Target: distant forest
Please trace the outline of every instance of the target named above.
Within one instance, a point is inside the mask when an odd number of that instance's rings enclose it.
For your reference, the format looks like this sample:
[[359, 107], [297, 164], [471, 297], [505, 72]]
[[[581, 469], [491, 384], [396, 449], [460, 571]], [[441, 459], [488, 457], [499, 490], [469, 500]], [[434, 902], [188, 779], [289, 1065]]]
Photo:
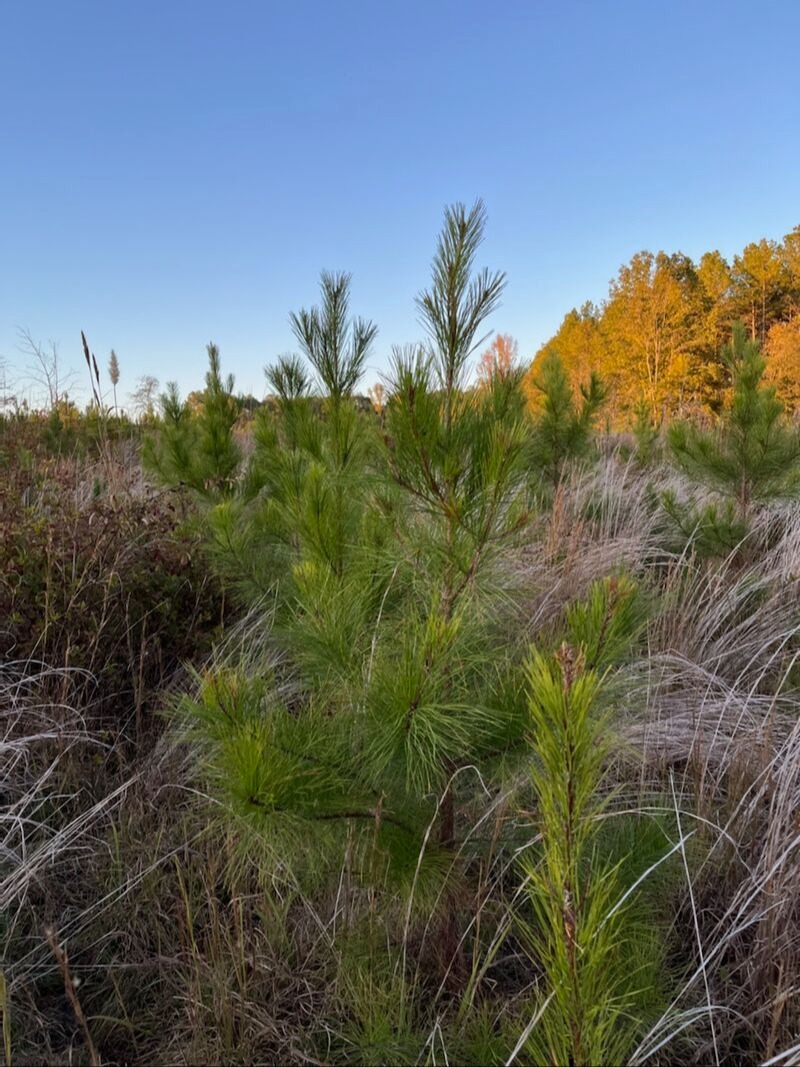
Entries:
[[719, 411], [730, 387], [730, 373], [721, 354], [736, 320], [743, 320], [751, 337], [761, 344], [767, 363], [767, 375], [790, 410], [800, 408], [800, 225], [779, 241], [764, 239], [751, 243], [729, 263], [718, 250], [704, 252], [698, 264], [682, 253], [638, 251], [610, 283], [608, 297], [599, 305], [588, 302], [566, 314], [556, 334], [536, 354], [555, 352], [562, 358], [574, 386], [587, 379], [591, 370], [597, 370], [611, 389], [609, 412], [617, 421], [644, 401], [654, 417]]

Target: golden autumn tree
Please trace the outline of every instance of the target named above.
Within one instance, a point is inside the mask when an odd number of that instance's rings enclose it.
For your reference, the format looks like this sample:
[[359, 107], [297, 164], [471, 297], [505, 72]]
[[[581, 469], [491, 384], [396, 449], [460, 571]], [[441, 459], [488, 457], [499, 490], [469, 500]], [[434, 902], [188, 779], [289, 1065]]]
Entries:
[[699, 312], [697, 320], [697, 349], [694, 362], [695, 378], [698, 382], [698, 397], [704, 407], [718, 412], [722, 405], [728, 374], [722, 356], [723, 348], [729, 341], [733, 318], [733, 298], [734, 282], [731, 268], [725, 257], [717, 249], [702, 254], [695, 273], [699, 284]]
[[780, 310], [776, 305], [780, 302], [785, 267], [780, 244], [772, 240], [762, 239], [746, 246], [741, 254], [735, 257], [733, 263], [734, 278], [740, 299], [740, 306], [737, 310], [747, 321], [751, 337], [764, 345], [769, 327], [769, 319], [778, 315]]
[[729, 262], [717, 249], [703, 253], [696, 266], [686, 255], [641, 251], [622, 267], [610, 284], [607, 300], [600, 305], [586, 304], [567, 313], [554, 336], [541, 347], [536, 357], [555, 352], [562, 360], [574, 391], [592, 368], [600, 372], [611, 391], [608, 413], [618, 424], [646, 404], [650, 421], [698, 408], [720, 414], [731, 382], [722, 353], [729, 342], [734, 321], [745, 321], [751, 338], [760, 342], [768, 365], [765, 375], [777, 385], [779, 395], [790, 405], [794, 404], [797, 358], [795, 319], [800, 318], [800, 226], [796, 226], [780, 242], [765, 239], [749, 244]]
[[797, 226], [784, 237], [782, 248], [788, 294], [788, 310], [791, 318], [800, 313], [800, 226]]
[[766, 361], [765, 379], [775, 385], [790, 411], [800, 409], [800, 314], [788, 321], [774, 323], [769, 330], [765, 349]]
[[507, 377], [518, 360], [518, 342], [508, 333], [501, 334], [497, 333], [488, 348], [482, 353], [478, 363], [477, 372], [479, 386], [487, 386], [491, 380], [493, 376]]
[[684, 402], [693, 398], [693, 369], [690, 356], [697, 343], [696, 319], [688, 288], [696, 286], [696, 275], [692, 280], [680, 276], [689, 264], [661, 252], [657, 255], [645, 251], [635, 254], [629, 264], [622, 266], [612, 284], [603, 319], [603, 325], [618, 391], [617, 403], [633, 408], [644, 399], [654, 418], [658, 418], [665, 408], [680, 409]]
[[697, 274], [705, 304], [705, 313], [701, 329], [704, 341], [712, 351], [717, 351], [726, 343], [730, 330], [730, 303], [732, 287], [732, 275], [730, 266], [724, 256], [716, 249], [702, 255], [697, 268]]
[[[556, 334], [536, 353], [534, 365], [540, 365], [543, 359], [556, 354], [562, 362], [572, 390], [576, 395], [582, 383], [586, 381], [593, 370], [601, 372], [606, 380], [614, 382], [613, 369], [605, 358], [605, 347], [601, 327], [601, 310], [590, 302], [586, 302], [578, 309], [572, 309], [564, 318]], [[533, 367], [526, 378], [526, 392], [530, 396], [536, 392], [531, 380]]]

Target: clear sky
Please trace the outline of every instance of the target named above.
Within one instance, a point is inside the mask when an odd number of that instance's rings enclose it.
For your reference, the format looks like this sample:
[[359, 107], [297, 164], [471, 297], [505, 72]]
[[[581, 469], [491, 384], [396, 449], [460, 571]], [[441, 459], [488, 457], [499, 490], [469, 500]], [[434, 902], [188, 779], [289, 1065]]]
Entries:
[[527, 357], [554, 331], [566, 310], [588, 298], [601, 299], [619, 264], [640, 248], [680, 250], [694, 256], [713, 246], [730, 255], [761, 235], [779, 238], [800, 222], [800, 3], [683, 2], [404, 0], [397, 2], [234, 0], [0, 0], [0, 351], [22, 375], [17, 329], [58, 341], [63, 360], [81, 370], [80, 328], [102, 361], [117, 348], [124, 394], [145, 372], [190, 388], [202, 385], [206, 341], [215, 340], [241, 388], [263, 395], [263, 364], [293, 347], [288, 311], [315, 302], [320, 268], [352, 270], [354, 310], [377, 321], [381, 331], [365, 387], [385, 368], [390, 345], [419, 338], [412, 297], [425, 284], [443, 206], [482, 195], [490, 213], [483, 262], [509, 272], [508, 294], [491, 327], [514, 334]]

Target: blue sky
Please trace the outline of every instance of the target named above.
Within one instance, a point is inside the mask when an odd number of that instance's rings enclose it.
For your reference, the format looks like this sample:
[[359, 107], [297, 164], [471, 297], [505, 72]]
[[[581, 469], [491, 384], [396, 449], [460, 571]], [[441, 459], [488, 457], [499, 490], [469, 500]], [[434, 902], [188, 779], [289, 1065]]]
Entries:
[[733, 253], [760, 236], [780, 237], [800, 222], [800, 3], [599, 2], [303, 2], [174, 0], [111, 2], [1, 0], [0, 22], [0, 353], [23, 378], [17, 328], [58, 341], [63, 361], [81, 370], [80, 328], [103, 363], [112, 345], [120, 355], [123, 394], [142, 373], [176, 379], [184, 390], [202, 384], [206, 342], [213, 339], [241, 388], [263, 395], [262, 365], [293, 346], [288, 311], [315, 302], [320, 268], [352, 270], [354, 310], [376, 320], [381, 330], [366, 385], [384, 369], [391, 345], [419, 337], [412, 297], [425, 283], [443, 208], [448, 201], [486, 199], [490, 227], [481, 260], [509, 273], [506, 299], [490, 326], [514, 334], [530, 357], [574, 304], [602, 297], [619, 264], [640, 248]]

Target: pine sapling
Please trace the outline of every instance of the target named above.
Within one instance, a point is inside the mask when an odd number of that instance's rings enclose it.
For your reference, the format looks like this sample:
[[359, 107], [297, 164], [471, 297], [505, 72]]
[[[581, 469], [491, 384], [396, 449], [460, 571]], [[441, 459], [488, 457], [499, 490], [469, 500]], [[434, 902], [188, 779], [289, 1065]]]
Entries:
[[545, 483], [553, 489], [558, 488], [567, 464], [586, 457], [590, 453], [594, 424], [607, 395], [599, 376], [593, 371], [588, 382], [580, 387], [581, 403], [577, 404], [561, 359], [556, 353], [548, 353], [543, 358], [533, 379], [534, 386], [541, 395], [541, 404], [534, 416], [534, 427], [531, 445], [531, 462]]
[[194, 412], [186, 401], [182, 401], [176, 383], [169, 383], [166, 391], [160, 398], [161, 420], [154, 433], [146, 439], [143, 455], [145, 462], [165, 483], [187, 486], [207, 503], [216, 503], [229, 497], [236, 491], [242, 459], [241, 449], [235, 438], [234, 429], [239, 413], [237, 402], [233, 394], [234, 380], [232, 376], [222, 377], [219, 349], [210, 343], [207, 347], [209, 363], [199, 409]]
[[659, 458], [662, 451], [662, 442], [661, 427], [653, 418], [650, 405], [642, 399], [634, 409], [634, 419], [632, 430], [635, 444], [633, 454], [636, 462], [642, 467], [651, 467]]
[[732, 377], [733, 393], [730, 405], [723, 413], [715, 430], [708, 431], [695, 424], [683, 421], [670, 426], [668, 438], [673, 457], [680, 468], [701, 484], [735, 502], [738, 519], [746, 527], [756, 504], [796, 497], [800, 492], [800, 433], [784, 419], [783, 407], [774, 387], [763, 382], [766, 365], [757, 342], [748, 338], [744, 324], [738, 323], [734, 326], [732, 342], [723, 352]]
[[547, 985], [541, 996], [541, 1017], [525, 1043], [532, 1062], [552, 1065], [624, 1063], [645, 1021], [640, 1013], [649, 996], [658, 960], [658, 942], [639, 934], [631, 918], [632, 897], [622, 881], [620, 860], [602, 855], [602, 822], [613, 795], [605, 782], [612, 741], [607, 672], [624, 659], [645, 618], [636, 585], [623, 578], [595, 583], [586, 602], [574, 605], [567, 615], [566, 639], [555, 653], [533, 650], [528, 667], [531, 744], [536, 761], [532, 776], [540, 845], [529, 852], [524, 862], [533, 919], [526, 932], [535, 959], [544, 970]]

